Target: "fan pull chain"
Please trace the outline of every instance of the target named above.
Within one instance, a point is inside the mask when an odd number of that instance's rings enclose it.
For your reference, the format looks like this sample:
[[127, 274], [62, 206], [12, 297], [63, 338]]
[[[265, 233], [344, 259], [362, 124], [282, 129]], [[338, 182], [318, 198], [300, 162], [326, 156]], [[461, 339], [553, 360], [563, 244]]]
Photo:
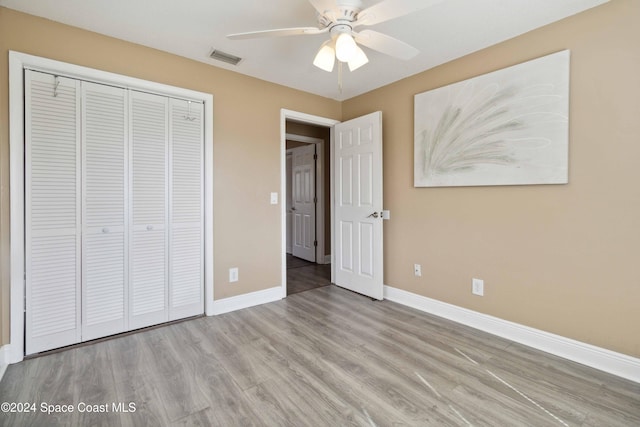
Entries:
[[338, 61], [338, 85], [339, 93], [342, 94], [343, 90], [343, 63], [340, 61]]

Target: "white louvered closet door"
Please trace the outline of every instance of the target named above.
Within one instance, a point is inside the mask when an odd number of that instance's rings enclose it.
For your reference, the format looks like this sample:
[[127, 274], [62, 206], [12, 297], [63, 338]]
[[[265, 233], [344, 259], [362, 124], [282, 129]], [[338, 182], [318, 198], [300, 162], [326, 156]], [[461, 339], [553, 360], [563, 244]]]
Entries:
[[202, 313], [204, 309], [203, 104], [32, 71], [25, 71], [25, 211], [26, 355]]
[[25, 351], [27, 355], [79, 342], [81, 338], [80, 319], [80, 241], [81, 233], [80, 212], [80, 108], [79, 83], [74, 80], [27, 70], [25, 76], [25, 230], [26, 311]]
[[129, 296], [130, 306], [129, 329], [135, 329], [168, 321], [168, 252], [167, 248], [168, 232], [166, 225], [168, 221], [168, 97], [130, 91], [130, 118], [131, 212], [130, 287]]
[[128, 249], [127, 203], [127, 159], [127, 106], [125, 89], [86, 82], [82, 82], [82, 100], [83, 202], [83, 248], [82, 341], [88, 340], [121, 332], [126, 330], [128, 310], [126, 306]]
[[203, 107], [201, 103], [170, 99], [169, 178], [170, 215], [169, 314], [170, 320], [201, 314], [204, 310], [203, 257], [204, 250], [203, 245]]

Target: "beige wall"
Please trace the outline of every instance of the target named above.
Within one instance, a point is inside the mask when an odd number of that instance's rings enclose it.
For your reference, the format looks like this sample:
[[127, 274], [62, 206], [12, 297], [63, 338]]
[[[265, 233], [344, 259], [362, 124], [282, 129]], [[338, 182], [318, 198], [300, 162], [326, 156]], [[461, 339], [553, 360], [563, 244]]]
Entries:
[[[280, 208], [268, 205], [269, 191], [279, 191], [279, 133], [280, 107], [336, 119], [347, 119], [380, 109], [384, 115], [385, 208], [391, 210], [392, 220], [385, 223], [385, 283], [412, 292], [620, 352], [640, 358], [640, 305], [640, 224], [640, 166], [640, 51], [636, 46], [640, 36], [640, 2], [636, 0], [614, 0], [605, 5], [340, 104], [330, 100], [278, 86], [179, 57], [0, 8], [0, 178], [1, 320], [2, 343], [8, 343], [9, 295], [8, 249], [9, 245], [7, 49], [14, 50], [214, 94], [214, 148], [215, 298], [223, 298], [280, 284]], [[570, 178], [569, 185], [465, 188], [413, 188], [413, 95], [564, 49], [571, 49]], [[472, 276], [485, 279], [485, 297], [473, 297], [470, 291]], [[239, 266], [241, 282], [233, 285], [227, 284], [227, 268]], [[423, 264], [423, 277], [413, 277], [413, 263]]]
[[[280, 259], [281, 255], [280, 207], [269, 205], [269, 192], [280, 191], [280, 109], [284, 108], [340, 120], [341, 106], [339, 102], [276, 85], [149, 48], [129, 43], [6, 9], [0, 7], [0, 176], [2, 192], [0, 200], [1, 288], [1, 344], [9, 341], [9, 206], [8, 75], [8, 50], [12, 50], [214, 94], [214, 239], [215, 299], [222, 298], [277, 286], [281, 283]], [[229, 284], [227, 272], [229, 267], [239, 267], [240, 282]]]
[[[637, 357], [640, 353], [640, 171], [640, 26], [640, 0], [615, 0], [607, 4], [343, 103], [343, 121], [378, 109], [383, 111], [385, 209], [391, 209], [391, 220], [385, 224], [385, 283], [411, 292]], [[565, 49], [571, 49], [569, 185], [462, 188], [413, 188], [413, 95]], [[485, 279], [485, 297], [471, 295], [471, 277]], [[413, 277], [413, 263], [422, 263], [422, 278]]]

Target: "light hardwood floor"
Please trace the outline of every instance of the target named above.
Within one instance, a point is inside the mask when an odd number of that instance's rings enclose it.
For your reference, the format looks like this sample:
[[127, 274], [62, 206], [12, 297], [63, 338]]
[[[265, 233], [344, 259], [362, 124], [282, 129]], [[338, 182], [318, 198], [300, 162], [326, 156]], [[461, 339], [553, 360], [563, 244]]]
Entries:
[[331, 285], [291, 296], [281, 301], [213, 317], [195, 319], [40, 357], [9, 366], [0, 386], [0, 401], [71, 404], [135, 403], [135, 413], [102, 413], [42, 414], [0, 414], [0, 426], [102, 425], [107, 426], [131, 425], [300, 426], [640, 426], [640, 385], [387, 301], [377, 302]]

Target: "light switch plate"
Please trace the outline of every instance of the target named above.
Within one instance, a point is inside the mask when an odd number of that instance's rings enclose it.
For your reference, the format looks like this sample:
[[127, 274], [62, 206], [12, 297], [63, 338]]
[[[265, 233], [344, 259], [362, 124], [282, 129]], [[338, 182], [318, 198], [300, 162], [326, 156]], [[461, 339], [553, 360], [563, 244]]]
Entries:
[[229, 271], [229, 281], [230, 283], [237, 282], [239, 279], [239, 273], [238, 268], [230, 268]]
[[278, 203], [278, 193], [276, 192], [271, 192], [270, 197], [270, 203], [273, 205], [277, 205]]
[[473, 278], [472, 281], [472, 293], [479, 296], [483, 296], [484, 294], [484, 281], [480, 279]]

